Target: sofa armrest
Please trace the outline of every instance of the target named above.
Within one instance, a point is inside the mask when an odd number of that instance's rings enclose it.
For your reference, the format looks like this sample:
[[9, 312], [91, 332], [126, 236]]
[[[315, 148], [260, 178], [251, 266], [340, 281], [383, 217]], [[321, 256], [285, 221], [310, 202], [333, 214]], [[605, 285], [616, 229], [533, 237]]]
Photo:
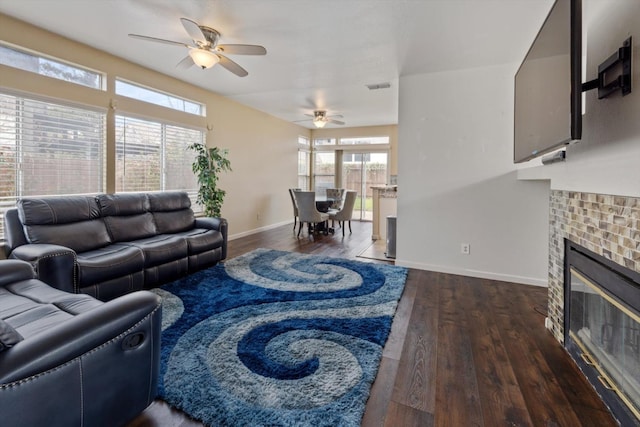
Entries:
[[225, 218], [207, 217], [200, 217], [195, 219], [195, 224], [196, 228], [202, 228], [220, 231], [223, 235], [222, 260], [226, 259], [227, 253], [228, 229], [228, 223]]
[[42, 281], [55, 288], [72, 293], [78, 293], [75, 274], [76, 258], [76, 253], [71, 249], [63, 246], [48, 244], [30, 244], [17, 247], [10, 254], [10, 259], [16, 259], [25, 261], [32, 265], [36, 272], [38, 278]]
[[35, 278], [35, 272], [30, 263], [18, 260], [2, 260], [0, 263], [0, 286], [4, 286], [15, 282]]
[[10, 208], [4, 212], [4, 238], [11, 249], [29, 243], [26, 238], [23, 228], [23, 225], [19, 218], [18, 209], [16, 208]]
[[225, 218], [209, 217], [199, 217], [195, 218], [195, 228], [203, 228], [215, 230], [226, 233], [226, 230], [228, 226], [227, 220]]
[[[121, 348], [127, 352], [127, 337], [137, 334], [132, 341], [136, 348], [143, 346], [160, 346], [161, 300], [157, 295], [147, 291], [138, 291], [107, 302], [92, 310], [80, 314], [69, 320], [22, 341], [0, 354], [0, 385], [25, 379], [51, 370], [101, 347], [112, 340], [122, 341]], [[153, 360], [154, 365], [159, 361]]]

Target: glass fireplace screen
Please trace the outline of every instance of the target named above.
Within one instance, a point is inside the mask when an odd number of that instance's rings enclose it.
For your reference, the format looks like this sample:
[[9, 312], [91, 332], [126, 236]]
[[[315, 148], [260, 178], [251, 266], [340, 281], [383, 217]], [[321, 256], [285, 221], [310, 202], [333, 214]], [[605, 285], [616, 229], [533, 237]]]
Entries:
[[598, 378], [606, 388], [615, 392], [640, 421], [640, 317], [625, 306], [608, 295], [596, 285], [573, 268], [571, 268], [571, 285], [570, 336], [580, 348], [584, 362], [596, 368], [599, 374]]

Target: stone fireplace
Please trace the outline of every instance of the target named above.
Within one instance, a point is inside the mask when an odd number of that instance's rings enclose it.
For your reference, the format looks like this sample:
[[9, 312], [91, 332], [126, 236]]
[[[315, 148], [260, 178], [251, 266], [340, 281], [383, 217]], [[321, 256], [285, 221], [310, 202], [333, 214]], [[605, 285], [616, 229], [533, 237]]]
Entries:
[[640, 425], [640, 273], [628, 269], [588, 250], [573, 242], [565, 239], [565, 290], [564, 343], [567, 350], [622, 426]]
[[603, 257], [634, 271], [640, 271], [640, 198], [605, 195], [557, 190], [552, 190], [550, 197], [549, 296], [548, 313], [551, 331], [560, 342], [564, 342], [564, 238], [570, 240]]
[[[640, 289], [640, 198], [552, 190], [550, 201], [550, 225], [548, 327], [557, 339], [565, 345], [585, 374], [619, 420], [625, 416], [622, 412], [627, 412], [629, 425], [639, 425], [640, 419], [637, 413], [627, 411], [624, 406], [639, 407], [640, 373], [640, 334], [637, 314]], [[630, 388], [620, 400], [629, 400], [617, 408], [610, 391], [621, 383], [626, 383], [627, 378], [632, 379], [635, 385], [622, 384]], [[612, 380], [594, 368], [603, 368], [608, 363], [616, 371], [618, 367], [625, 368], [622, 372], [613, 372], [619, 383], [611, 387]], [[612, 340], [623, 338], [625, 350], [611, 352]], [[629, 366], [625, 366], [619, 358], [626, 358], [632, 362]]]

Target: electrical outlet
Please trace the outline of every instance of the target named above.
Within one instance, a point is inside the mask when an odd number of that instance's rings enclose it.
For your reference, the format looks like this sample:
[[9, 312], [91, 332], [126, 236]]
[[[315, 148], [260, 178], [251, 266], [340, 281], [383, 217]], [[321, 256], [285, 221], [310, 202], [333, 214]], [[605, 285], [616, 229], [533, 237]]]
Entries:
[[261, 217], [261, 215], [262, 214], [258, 213], [256, 215], [256, 220], [259, 221], [260, 221]]
[[470, 244], [466, 243], [461, 243], [461, 254], [469, 255], [470, 253]]
[[545, 328], [549, 330], [553, 329], [552, 328], [551, 318], [547, 317], [545, 319]]

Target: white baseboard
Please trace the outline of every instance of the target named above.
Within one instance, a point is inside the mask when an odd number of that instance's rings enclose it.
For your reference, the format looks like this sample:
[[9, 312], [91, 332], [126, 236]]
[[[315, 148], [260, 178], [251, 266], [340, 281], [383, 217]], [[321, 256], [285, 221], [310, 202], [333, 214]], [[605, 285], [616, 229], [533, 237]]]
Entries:
[[244, 232], [231, 235], [228, 236], [228, 241], [234, 240], [239, 238], [244, 237], [258, 233], [263, 231], [267, 231], [285, 225], [290, 224], [294, 221], [283, 221], [283, 222], [272, 224], [262, 227], [250, 230]]
[[548, 281], [543, 279], [498, 273], [474, 270], [455, 267], [419, 263], [406, 261], [399, 259], [395, 259], [395, 265], [422, 270], [432, 271], [478, 278], [502, 281], [545, 287], [548, 287]]
[[[395, 265], [422, 270], [453, 274], [471, 277], [509, 282], [544, 287], [548, 287], [548, 281], [544, 279], [490, 272], [467, 269], [456, 267], [428, 264], [411, 262], [400, 259], [395, 259]], [[288, 224], [292, 224], [292, 221], [284, 221], [282, 222], [273, 224], [239, 233], [227, 236], [229, 241], [248, 236], [264, 231], [267, 231]]]

